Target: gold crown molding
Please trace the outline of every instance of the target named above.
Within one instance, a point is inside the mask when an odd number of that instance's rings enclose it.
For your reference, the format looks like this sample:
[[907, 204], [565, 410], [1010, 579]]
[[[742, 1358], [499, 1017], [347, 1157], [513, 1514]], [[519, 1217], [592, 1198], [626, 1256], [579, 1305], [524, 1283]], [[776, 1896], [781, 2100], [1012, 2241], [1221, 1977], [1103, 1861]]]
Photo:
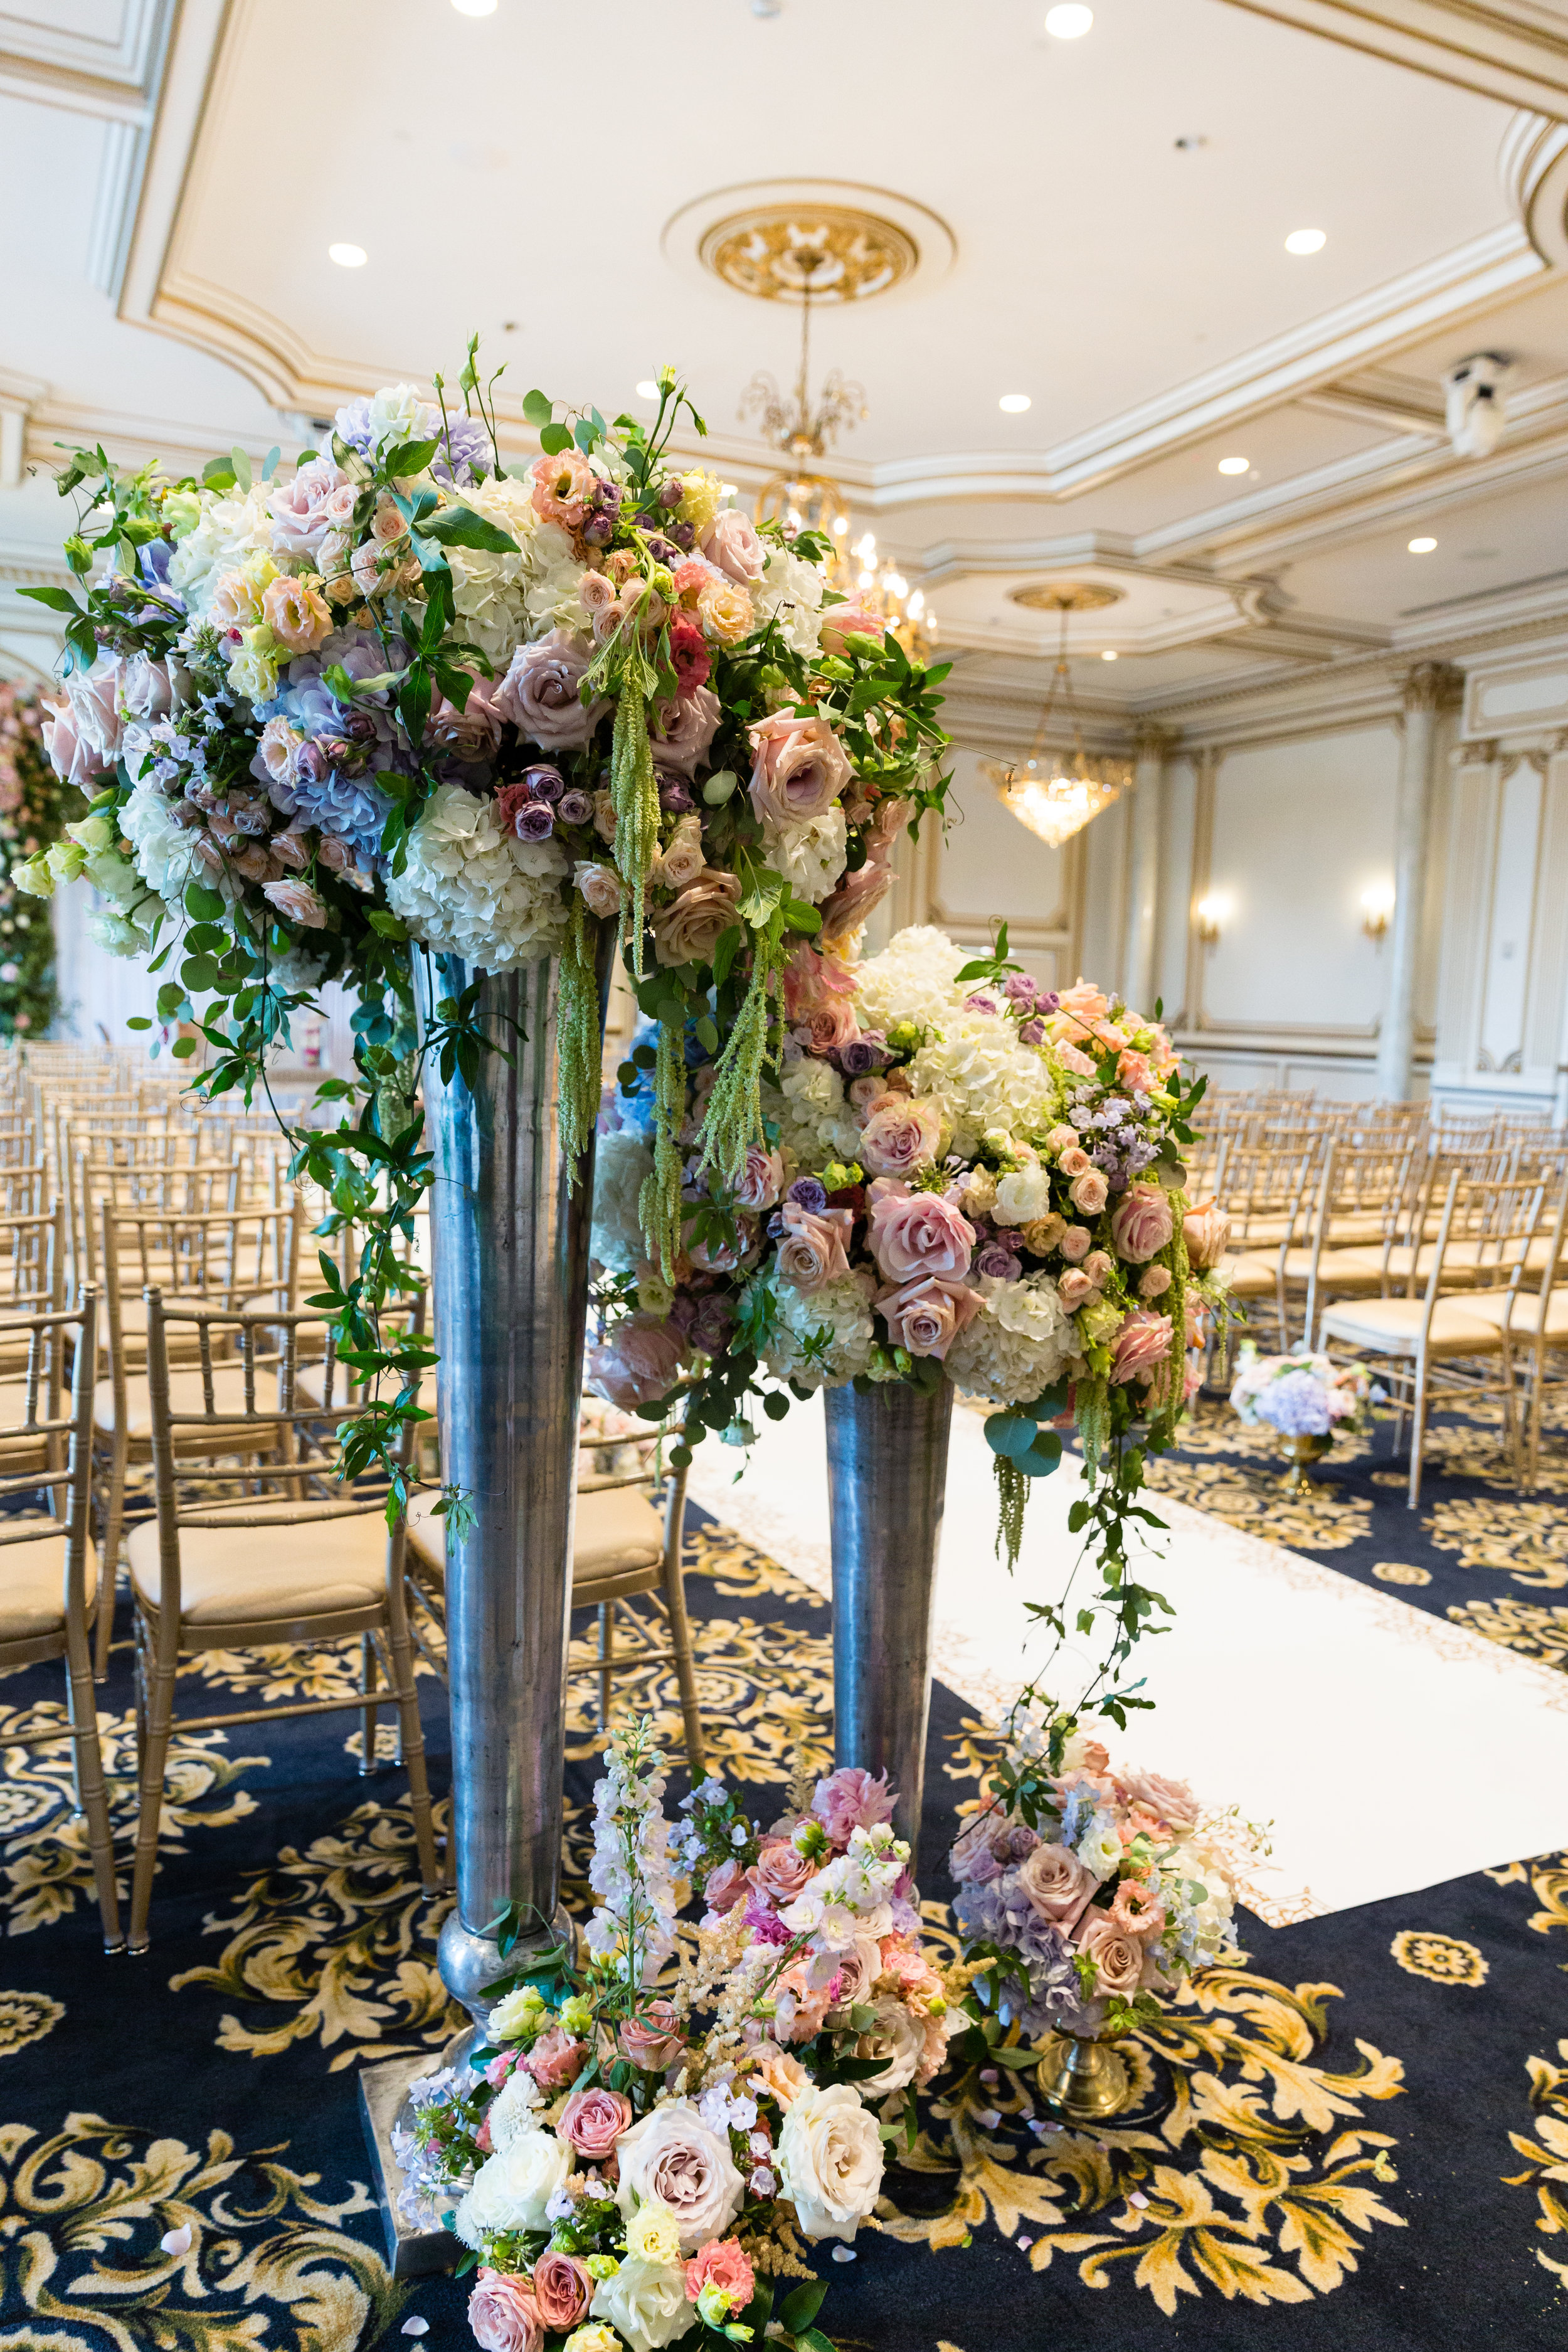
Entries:
[[1123, 600], [1127, 592], [1106, 583], [1047, 581], [1020, 584], [1006, 592], [1009, 601], [1030, 611], [1075, 614], [1103, 610]]
[[920, 283], [927, 289], [947, 271], [957, 254], [956, 237], [946, 221], [921, 202], [890, 190], [847, 181], [804, 178], [737, 184], [713, 190], [679, 206], [661, 231], [661, 250], [678, 273], [710, 289], [712, 276], [750, 298], [799, 304], [805, 298], [805, 273], [790, 257], [803, 248], [819, 251], [829, 268], [813, 272], [812, 303], [856, 303]]
[[1230, 4], [1487, 97], [1562, 119], [1568, 118], [1568, 37], [1547, 22], [1531, 0], [1230, 0]]

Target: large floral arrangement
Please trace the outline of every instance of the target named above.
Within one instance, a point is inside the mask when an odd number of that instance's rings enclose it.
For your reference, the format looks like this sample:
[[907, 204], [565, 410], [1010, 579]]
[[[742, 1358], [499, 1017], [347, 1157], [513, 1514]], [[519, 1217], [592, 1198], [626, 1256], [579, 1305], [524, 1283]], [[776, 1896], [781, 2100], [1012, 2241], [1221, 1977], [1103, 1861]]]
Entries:
[[967, 1958], [994, 1963], [967, 1997], [971, 2011], [1016, 2026], [1028, 2042], [1057, 2031], [1089, 2038], [1126, 2033], [1158, 2014], [1157, 1995], [1173, 1991], [1194, 1969], [1235, 1956], [1233, 1885], [1220, 1856], [1198, 1832], [1198, 1803], [1186, 1785], [1143, 1769], [1112, 1767], [1102, 1744], [1076, 1732], [1052, 1762], [1053, 1713], [1027, 1695], [1004, 1726], [1004, 1749], [986, 1790], [951, 1853], [955, 1916], [964, 1933]]
[[1092, 1490], [1090, 1508], [1121, 1639], [1152, 1602], [1126, 1573], [1125, 1517], [1135, 1508], [1144, 1447], [1166, 1443], [1198, 1377], [1188, 1358], [1221, 1295], [1214, 1270], [1224, 1246], [1223, 1218], [1187, 1211], [1181, 1154], [1204, 1081], [1185, 1087], [1163, 1029], [1091, 984], [1044, 991], [1005, 951], [975, 960], [939, 930], [921, 927], [900, 932], [883, 953], [856, 963], [815, 940], [797, 945], [783, 973], [789, 1029], [763, 1097], [768, 1126], [736, 1185], [715, 1185], [700, 1166], [701, 1104], [714, 1074], [700, 1035], [689, 1039], [682, 1246], [672, 1284], [648, 1259], [635, 1208], [653, 1158], [647, 1046], [635, 1052], [603, 1117], [594, 1240], [605, 1329], [590, 1360], [590, 1380], [626, 1408], [657, 1409], [672, 1391], [684, 1394], [687, 1421], [746, 1438], [749, 1391], [775, 1417], [795, 1394], [852, 1381], [942, 1381], [999, 1408], [986, 1423], [1002, 1490], [1003, 1533], [1016, 1559], [1027, 1480], [1056, 1468], [1063, 1447], [1056, 1423], [1080, 1432]]
[[1304, 1349], [1282, 1355], [1261, 1356], [1252, 1341], [1245, 1341], [1229, 1402], [1246, 1424], [1267, 1423], [1283, 1436], [1331, 1436], [1357, 1430], [1369, 1405], [1383, 1395], [1363, 1365], [1333, 1363], [1328, 1357]]
[[[901, 2129], [910, 2085], [936, 2069], [968, 1970], [941, 1976], [920, 1953], [905, 1845], [892, 1835], [888, 1790], [860, 1772], [836, 1772], [785, 1826], [760, 1837], [720, 1780], [693, 1791], [673, 1855], [662, 1805], [663, 1763], [643, 1723], [613, 1739], [595, 1796], [593, 1912], [583, 1968], [499, 1986], [484, 2037], [463, 2065], [415, 2084], [413, 2126], [398, 2147], [416, 2204], [446, 2210], [478, 2275], [468, 2307], [474, 2336], [487, 2352], [536, 2352], [564, 2338], [571, 2352], [647, 2352], [698, 2330], [703, 2342], [779, 2340], [832, 2352], [814, 2321], [824, 2291], [802, 2256], [828, 2239], [849, 2246], [880, 2194], [885, 2141]], [[710, 1909], [678, 1959], [676, 1860], [706, 1887]], [[773, 2315], [775, 2282], [791, 2285]]]
[[47, 1033], [59, 1010], [52, 927], [25, 890], [18, 895], [15, 869], [53, 845], [68, 822], [84, 813], [80, 793], [56, 775], [44, 749], [44, 732], [49, 710], [32, 689], [0, 679], [0, 1036], [41, 1036]]
[[89, 815], [16, 878], [40, 896], [83, 875], [107, 902], [92, 924], [104, 946], [169, 970], [159, 1013], [191, 1020], [202, 1002], [209, 1095], [256, 1083], [268, 1051], [321, 979], [340, 976], [359, 992], [357, 1082], [328, 1081], [326, 1097], [356, 1096], [359, 1112], [328, 1135], [301, 1133], [302, 1165], [370, 1234], [339, 1335], [363, 1374], [403, 1373], [404, 1395], [366, 1424], [381, 1457], [414, 1391], [405, 1351], [380, 1352], [365, 1317], [406, 1278], [399, 1247], [429, 1169], [416, 1115], [414, 988], [423, 991], [424, 1047], [470, 1076], [485, 1046], [475, 992], [437, 979], [430, 959], [447, 954], [483, 972], [559, 954], [562, 1140], [573, 1162], [591, 1134], [600, 1090], [596, 932], [612, 921], [658, 1036], [654, 1157], [639, 1209], [651, 1258], [668, 1271], [679, 1248], [682, 1034], [695, 1023], [715, 1056], [700, 1155], [716, 1182], [736, 1181], [763, 1131], [759, 1086], [791, 940], [846, 938], [888, 887], [899, 832], [942, 798], [935, 684], [867, 612], [826, 585], [823, 543], [730, 509], [716, 477], [669, 455], [677, 421], [704, 426], [668, 370], [652, 427], [526, 396], [542, 454], [513, 469], [501, 461], [493, 398], [469, 351], [458, 412], [402, 383], [340, 409], [327, 445], [284, 469], [236, 450], [195, 479], [117, 470], [101, 452], [77, 452], [58, 482], [82, 508], [66, 551], [82, 590], [29, 590], [66, 618], [66, 698], [47, 728], [55, 770], [95, 794]]

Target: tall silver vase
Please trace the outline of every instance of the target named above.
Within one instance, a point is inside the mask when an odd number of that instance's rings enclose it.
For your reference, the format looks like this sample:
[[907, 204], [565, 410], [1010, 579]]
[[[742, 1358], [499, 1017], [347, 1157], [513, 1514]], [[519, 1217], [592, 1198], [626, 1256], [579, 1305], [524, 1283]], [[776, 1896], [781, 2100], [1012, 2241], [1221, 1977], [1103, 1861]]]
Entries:
[[468, 1493], [476, 1517], [468, 1535], [447, 1543], [447, 1619], [453, 1769], [451, 1849], [456, 1860], [457, 1905], [440, 1937], [439, 1965], [446, 1986], [482, 2023], [485, 1987], [500, 1970], [491, 1924], [508, 1903], [519, 1905], [526, 1921], [516, 1959], [542, 1951], [567, 1931], [559, 1899], [563, 1793], [563, 1717], [579, 1399], [584, 1343], [592, 1159], [569, 1194], [556, 1114], [558, 963], [552, 958], [484, 978], [453, 956], [432, 958], [437, 1000], [480, 980], [479, 1019], [495, 1050], [484, 1054], [472, 1088], [457, 1072], [445, 1083], [432, 1054], [423, 1073], [428, 1136], [435, 1160], [431, 1198], [434, 1322], [444, 1476]]
[[836, 1765], [885, 1771], [897, 1792], [895, 1827], [918, 1856], [930, 1694], [930, 1652], [952, 1412], [952, 1385], [944, 1381], [930, 1394], [899, 1382], [878, 1384], [863, 1394], [848, 1385], [825, 1395], [832, 1553]]

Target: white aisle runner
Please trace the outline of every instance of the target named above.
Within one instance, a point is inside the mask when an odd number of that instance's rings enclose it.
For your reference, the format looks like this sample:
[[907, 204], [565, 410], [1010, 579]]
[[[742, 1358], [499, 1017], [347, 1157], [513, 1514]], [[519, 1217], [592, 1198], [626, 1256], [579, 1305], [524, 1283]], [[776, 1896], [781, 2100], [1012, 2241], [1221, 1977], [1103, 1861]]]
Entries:
[[[1171, 1528], [1140, 1574], [1173, 1604], [1171, 1631], [1142, 1643], [1135, 1657], [1155, 1712], [1131, 1716], [1126, 1735], [1099, 1724], [1111, 1752], [1188, 1780], [1207, 1806], [1271, 1822], [1272, 1858], [1242, 1874], [1243, 1897], [1272, 1925], [1369, 1902], [1568, 1844], [1568, 1677], [1399, 1601], [1178, 1504], [1149, 1498]], [[937, 1601], [935, 1675], [994, 1721], [1047, 1652], [1024, 1602], [1059, 1596], [1079, 1546], [1065, 1524], [1079, 1482], [1075, 1461], [1034, 1487], [1018, 1573], [1010, 1579], [994, 1557], [994, 1486], [980, 1415], [955, 1407]], [[692, 1497], [822, 1592], [831, 1591], [822, 1405], [813, 1401], [764, 1430], [738, 1484], [740, 1455], [710, 1440], [697, 1453], [690, 1481]], [[1082, 1685], [1065, 1670], [1058, 1693], [1071, 1698]]]

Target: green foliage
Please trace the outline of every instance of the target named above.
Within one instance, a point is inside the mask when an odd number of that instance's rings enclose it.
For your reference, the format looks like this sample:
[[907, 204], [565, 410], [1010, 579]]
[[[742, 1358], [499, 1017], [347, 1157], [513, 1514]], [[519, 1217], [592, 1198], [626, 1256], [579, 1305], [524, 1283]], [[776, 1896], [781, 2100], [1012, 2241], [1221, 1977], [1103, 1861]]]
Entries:
[[57, 777], [44, 751], [41, 729], [44, 712], [37, 696], [25, 688], [0, 680], [0, 1036], [45, 1036], [61, 1009], [54, 958], [54, 936], [47, 903], [17, 890], [11, 878], [14, 866], [61, 839], [65, 825], [86, 814], [83, 794]]

